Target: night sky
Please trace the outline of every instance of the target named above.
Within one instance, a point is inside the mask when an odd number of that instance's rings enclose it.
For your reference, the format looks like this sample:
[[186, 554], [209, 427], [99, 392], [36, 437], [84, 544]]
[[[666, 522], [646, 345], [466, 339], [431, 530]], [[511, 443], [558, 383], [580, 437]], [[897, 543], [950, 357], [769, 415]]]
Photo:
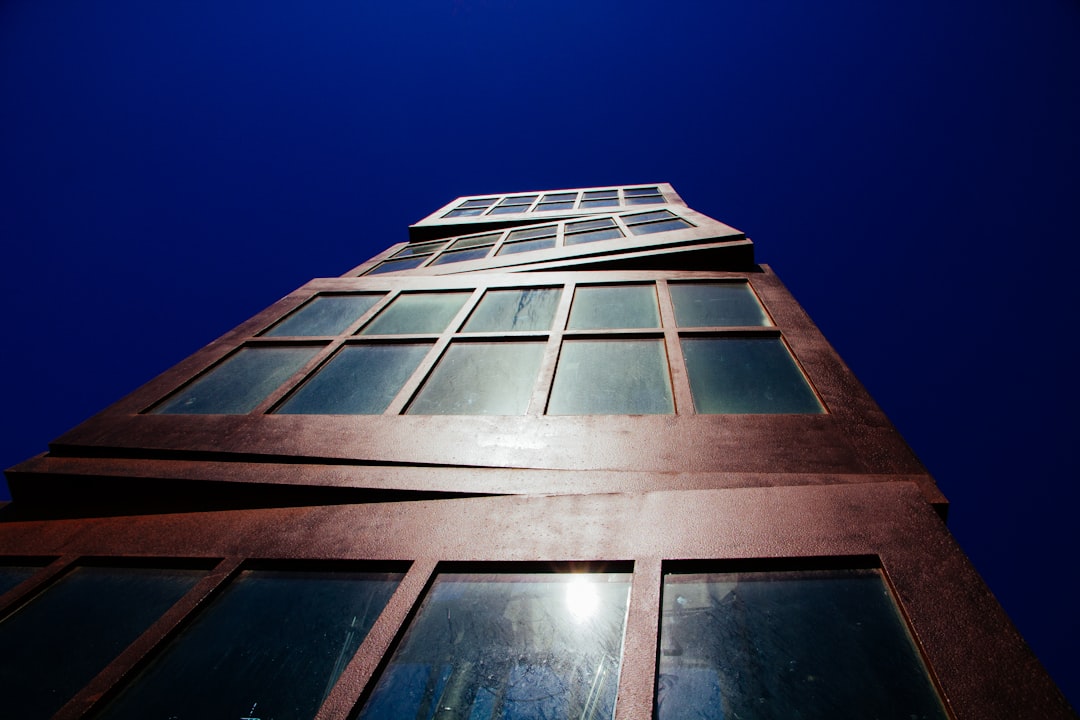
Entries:
[[889, 416], [952, 501], [949, 527], [1074, 705], [1080, 705], [1080, 622], [1076, 599], [1078, 392], [1070, 315], [1076, 311], [1077, 213], [1080, 208], [1080, 4], [1079, 0], [865, 2], [698, 2], [434, 0], [396, 3], [187, 0], [183, 2], [10, 0], [0, 3], [0, 241], [8, 331], [0, 351], [5, 407], [0, 462], [5, 468], [46, 449], [46, 443], [310, 279], [338, 275], [407, 235], [405, 227], [460, 194], [670, 181], [691, 207], [745, 231]]

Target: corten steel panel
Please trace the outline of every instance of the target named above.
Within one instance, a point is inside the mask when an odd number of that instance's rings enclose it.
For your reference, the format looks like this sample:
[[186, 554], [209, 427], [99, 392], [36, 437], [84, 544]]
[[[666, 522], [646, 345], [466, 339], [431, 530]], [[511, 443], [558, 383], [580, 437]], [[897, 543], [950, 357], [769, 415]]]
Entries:
[[[740, 569], [769, 568], [768, 559], [833, 558], [833, 565], [880, 563], [955, 718], [977, 720], [989, 717], [1066, 718], [1074, 715], [914, 484], [896, 482], [858, 485], [755, 488], [546, 497], [496, 497], [402, 503], [0, 523], [0, 546], [6, 554], [50, 554], [58, 556], [156, 557], [414, 561], [429, 569], [441, 562], [502, 562], [635, 561], [655, 598], [658, 561], [748, 561]], [[660, 607], [652, 613], [633, 613], [622, 671], [637, 679], [655, 677], [655, 638]], [[620, 717], [649, 718], [652, 690], [621, 695]], [[6, 595], [0, 599], [0, 612], [12, 602]], [[373, 669], [376, 658], [356, 660]]]

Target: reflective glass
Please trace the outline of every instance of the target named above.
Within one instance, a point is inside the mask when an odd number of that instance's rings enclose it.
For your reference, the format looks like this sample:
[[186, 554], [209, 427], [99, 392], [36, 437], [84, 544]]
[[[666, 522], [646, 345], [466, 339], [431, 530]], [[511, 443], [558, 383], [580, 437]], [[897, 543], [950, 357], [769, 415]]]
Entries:
[[650, 196], [628, 197], [626, 201], [628, 205], [660, 204], [665, 202], [664, 201], [663, 197], [659, 195], [648, 195]]
[[535, 208], [536, 211], [547, 211], [568, 209], [572, 209], [574, 206], [574, 201], [568, 202], [555, 202], [542, 204]]
[[35, 574], [41, 568], [24, 566], [0, 566], [0, 596], [15, 587]]
[[409, 334], [442, 333], [471, 294], [467, 292], [449, 292], [447, 293], [410, 293], [399, 295], [389, 306], [385, 308], [359, 334]]
[[248, 571], [243, 572], [167, 646], [97, 718], [143, 720], [147, 718], [312, 719], [400, 581], [400, 573]]
[[656, 706], [656, 720], [756, 718], [831, 719], [946, 720], [946, 714], [895, 605], [878, 571], [686, 574], [666, 574], [664, 582]]
[[451, 344], [407, 411], [411, 414], [451, 415], [462, 414], [520, 415], [526, 413], [545, 348], [544, 342], [509, 342], [487, 343], [458, 342]]
[[624, 285], [620, 286], [579, 286], [575, 292], [568, 325], [569, 329], [655, 328], [661, 326], [655, 287], [651, 285]]
[[598, 199], [592, 200], [586, 199], [581, 202], [580, 207], [584, 208], [595, 207], [600, 207], [619, 206], [618, 198], [613, 198], [611, 199]]
[[358, 294], [352, 295], [318, 296], [284, 319], [264, 334], [267, 336], [326, 336], [340, 333], [357, 320], [384, 296], [380, 294]]
[[490, 252], [490, 245], [485, 247], [465, 249], [445, 252], [436, 258], [430, 265], [439, 265], [483, 258]]
[[24, 720], [50, 717], [190, 589], [206, 573], [197, 570], [87, 567], [74, 568], [0, 623], [0, 694], [3, 698], [3, 717]]
[[609, 190], [585, 191], [583, 196], [585, 200], [596, 199], [617, 199], [618, 195], [618, 191], [614, 188]]
[[464, 208], [474, 208], [478, 207], [485, 208], [495, 201], [495, 198], [484, 198], [480, 199], [474, 199], [463, 202], [459, 207]]
[[772, 325], [748, 283], [670, 283], [669, 287], [673, 303], [677, 326], [684, 327], [739, 326], [767, 326]]
[[156, 408], [155, 412], [165, 414], [240, 414], [250, 412], [317, 353], [321, 347], [270, 347], [244, 348]]
[[563, 719], [603, 720], [613, 718], [621, 659], [631, 575], [622, 573], [468, 574], [443, 574], [438, 575], [359, 717], [368, 720], [411, 718], [432, 718], [524, 720]]
[[598, 219], [567, 223], [565, 229], [565, 233], [572, 233], [603, 228], [611, 228], [616, 227], [615, 221], [610, 218], [602, 218]]
[[630, 231], [635, 235], [649, 234], [683, 229], [693, 227], [686, 221], [679, 219], [666, 220], [667, 221], [629, 226]]
[[623, 233], [616, 227], [572, 234], [567, 233], [564, 238], [564, 244], [569, 245], [580, 244], [605, 240], [623, 238]]
[[824, 410], [780, 338], [754, 338], [718, 337], [714, 338], [685, 338], [681, 341], [696, 411], [705, 414], [780, 413], [820, 413]]
[[411, 269], [419, 266], [426, 260], [426, 256], [413, 257], [384, 261], [365, 274], [373, 275], [403, 270]]
[[384, 411], [431, 348], [431, 344], [370, 344], [346, 346], [309, 381], [302, 386], [277, 412], [285, 414], [379, 414]]
[[522, 213], [527, 212], [529, 207], [528, 203], [523, 205], [501, 205], [494, 208], [490, 211], [489, 215], [501, 214]]
[[514, 196], [508, 197], [501, 201], [498, 205], [530, 205], [538, 196], [536, 195], [529, 195], [525, 196]]
[[507, 238], [507, 242], [511, 242], [528, 239], [546, 237], [554, 237], [556, 234], [557, 226], [553, 225], [548, 225], [540, 227], [515, 230], [510, 232]]
[[659, 339], [579, 340], [566, 339], [563, 344], [554, 380], [547, 412], [552, 415], [616, 414], [670, 414], [675, 411], [663, 341]]
[[488, 290], [465, 324], [463, 332], [527, 331], [549, 331], [562, 292], [561, 288], [528, 288], [524, 289]]
[[395, 253], [394, 258], [418, 256], [430, 254], [440, 247], [443, 243], [443, 241], [428, 243], [410, 244]]
[[499, 238], [501, 233], [494, 233], [475, 236], [469, 236], [461, 238], [454, 242], [450, 247], [454, 250], [474, 247], [489, 246], [495, 243]]
[[666, 210], [642, 213], [631, 215], [624, 215], [620, 216], [627, 225], [632, 225], [642, 223], [675, 218], [674, 214]]
[[624, 193], [627, 198], [641, 196], [655, 195], [660, 193], [658, 187], [646, 187], [644, 188], [630, 188], [624, 189]]
[[540, 202], [555, 202], [568, 201], [572, 202], [576, 199], [577, 195], [576, 193], [558, 193], [554, 194], [547, 194], [542, 197]]
[[457, 209], [449, 212], [443, 217], [457, 217], [476, 216], [482, 214], [485, 208], [470, 208], [466, 209]]
[[535, 250], [551, 248], [555, 246], [555, 237], [550, 237], [533, 240], [505, 243], [495, 255], [499, 255], [510, 254]]

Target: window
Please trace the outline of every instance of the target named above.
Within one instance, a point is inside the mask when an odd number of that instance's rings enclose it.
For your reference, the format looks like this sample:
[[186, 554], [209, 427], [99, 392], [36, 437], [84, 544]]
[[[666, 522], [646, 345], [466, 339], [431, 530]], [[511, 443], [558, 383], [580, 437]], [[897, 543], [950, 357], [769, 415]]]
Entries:
[[746, 718], [870, 717], [947, 719], [946, 714], [879, 571], [852, 570], [848, 571], [668, 574], [664, 578], [655, 716], [658, 720]]
[[312, 718], [361, 643], [401, 579], [401, 573], [246, 570], [234, 580], [96, 717], [114, 720], [153, 718]]
[[320, 348], [309, 346], [264, 346], [260, 347], [244, 347], [160, 405], [154, 412], [165, 414], [240, 414], [250, 412], [287, 379], [313, 358]]
[[200, 570], [79, 566], [67, 573], [0, 623], [0, 687], [3, 691], [4, 716], [12, 718], [49, 718], [201, 579], [206, 573]]
[[544, 352], [544, 342], [454, 342], [449, 347], [407, 411], [412, 414], [455, 415], [487, 414], [492, 415], [520, 415], [526, 413]]
[[490, 215], [512, 213], [520, 213], [527, 212], [529, 208], [538, 196], [536, 195], [523, 195], [521, 196], [509, 196], [500, 201], [490, 212]]
[[426, 260], [426, 256], [413, 256], [397, 259], [392, 259], [381, 262], [371, 270], [367, 271], [366, 275], [375, 275], [404, 270], [412, 269], [421, 265]]
[[443, 711], [456, 718], [612, 718], [619, 677], [630, 581], [629, 573], [439, 573], [358, 717], [364, 720], [442, 716]]
[[690, 223], [667, 210], [661, 210], [641, 214], [620, 216], [632, 234], [639, 235], [683, 229], [693, 227]]
[[633, 205], [656, 204], [664, 203], [664, 199], [658, 187], [647, 187], [645, 188], [628, 188], [624, 190], [627, 205]]
[[21, 565], [0, 565], [0, 595], [2, 595], [20, 584], [34, 575], [41, 568]]
[[691, 283], [669, 283], [676, 321], [679, 327], [738, 326], [768, 326], [772, 324], [748, 284], [743, 282], [729, 283], [715, 283], [695, 282]]
[[466, 292], [449, 292], [445, 293], [402, 293], [385, 308], [360, 332], [364, 335], [387, 335], [408, 334], [441, 333], [465, 303], [470, 293]]
[[336, 335], [342, 332], [361, 317], [382, 298], [383, 294], [352, 294], [348, 295], [319, 295], [275, 325], [263, 335], [267, 336], [325, 336]]
[[580, 205], [581, 208], [604, 207], [619, 206], [618, 189], [610, 189], [612, 190], [588, 191], [583, 193], [583, 198]]
[[539, 203], [535, 209], [537, 211], [547, 211], [572, 209], [576, 203], [577, 193], [573, 192], [570, 193], [555, 193], [542, 196]]
[[463, 237], [456, 240], [438, 257], [431, 264], [436, 265], [475, 259], [480, 259], [486, 256], [491, 248], [500, 237], [502, 233], [491, 233], [480, 235]]
[[443, 218], [466, 217], [479, 216], [489, 209], [495, 202], [497, 198], [470, 199], [462, 203], [456, 208], [445, 214]]
[[486, 332], [545, 331], [550, 330], [558, 303], [562, 293], [561, 288], [526, 288], [522, 289], [492, 290], [487, 291], [477, 307], [470, 316], [463, 329], [464, 332]]
[[496, 254], [501, 255], [555, 247], [558, 225], [549, 225], [544, 227], [530, 228], [510, 231], [504, 243]]
[[614, 414], [674, 414], [674, 405], [663, 339], [616, 339], [594, 340], [568, 339], [563, 342], [547, 412], [552, 415]]
[[580, 286], [576, 289], [568, 325], [568, 329], [643, 328], [659, 328], [660, 322], [655, 285]]
[[570, 245], [612, 239], [622, 238], [623, 234], [612, 218], [604, 218], [579, 222], [570, 222], [565, 225], [564, 245]]

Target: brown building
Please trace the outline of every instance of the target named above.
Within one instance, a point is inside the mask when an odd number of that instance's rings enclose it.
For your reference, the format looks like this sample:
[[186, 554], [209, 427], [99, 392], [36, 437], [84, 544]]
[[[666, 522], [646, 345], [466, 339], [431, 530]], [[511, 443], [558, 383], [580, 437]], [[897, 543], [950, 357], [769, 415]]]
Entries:
[[460, 197], [409, 228], [409, 238], [337, 278], [317, 278], [52, 443], [49, 452], [6, 471], [14, 501], [0, 513], [0, 686], [10, 717], [193, 718], [711, 718], [1066, 718], [1075, 716], [944, 526], [947, 502], [926, 470], [768, 266], [755, 265], [753, 244], [743, 233], [688, 208], [669, 184]]

